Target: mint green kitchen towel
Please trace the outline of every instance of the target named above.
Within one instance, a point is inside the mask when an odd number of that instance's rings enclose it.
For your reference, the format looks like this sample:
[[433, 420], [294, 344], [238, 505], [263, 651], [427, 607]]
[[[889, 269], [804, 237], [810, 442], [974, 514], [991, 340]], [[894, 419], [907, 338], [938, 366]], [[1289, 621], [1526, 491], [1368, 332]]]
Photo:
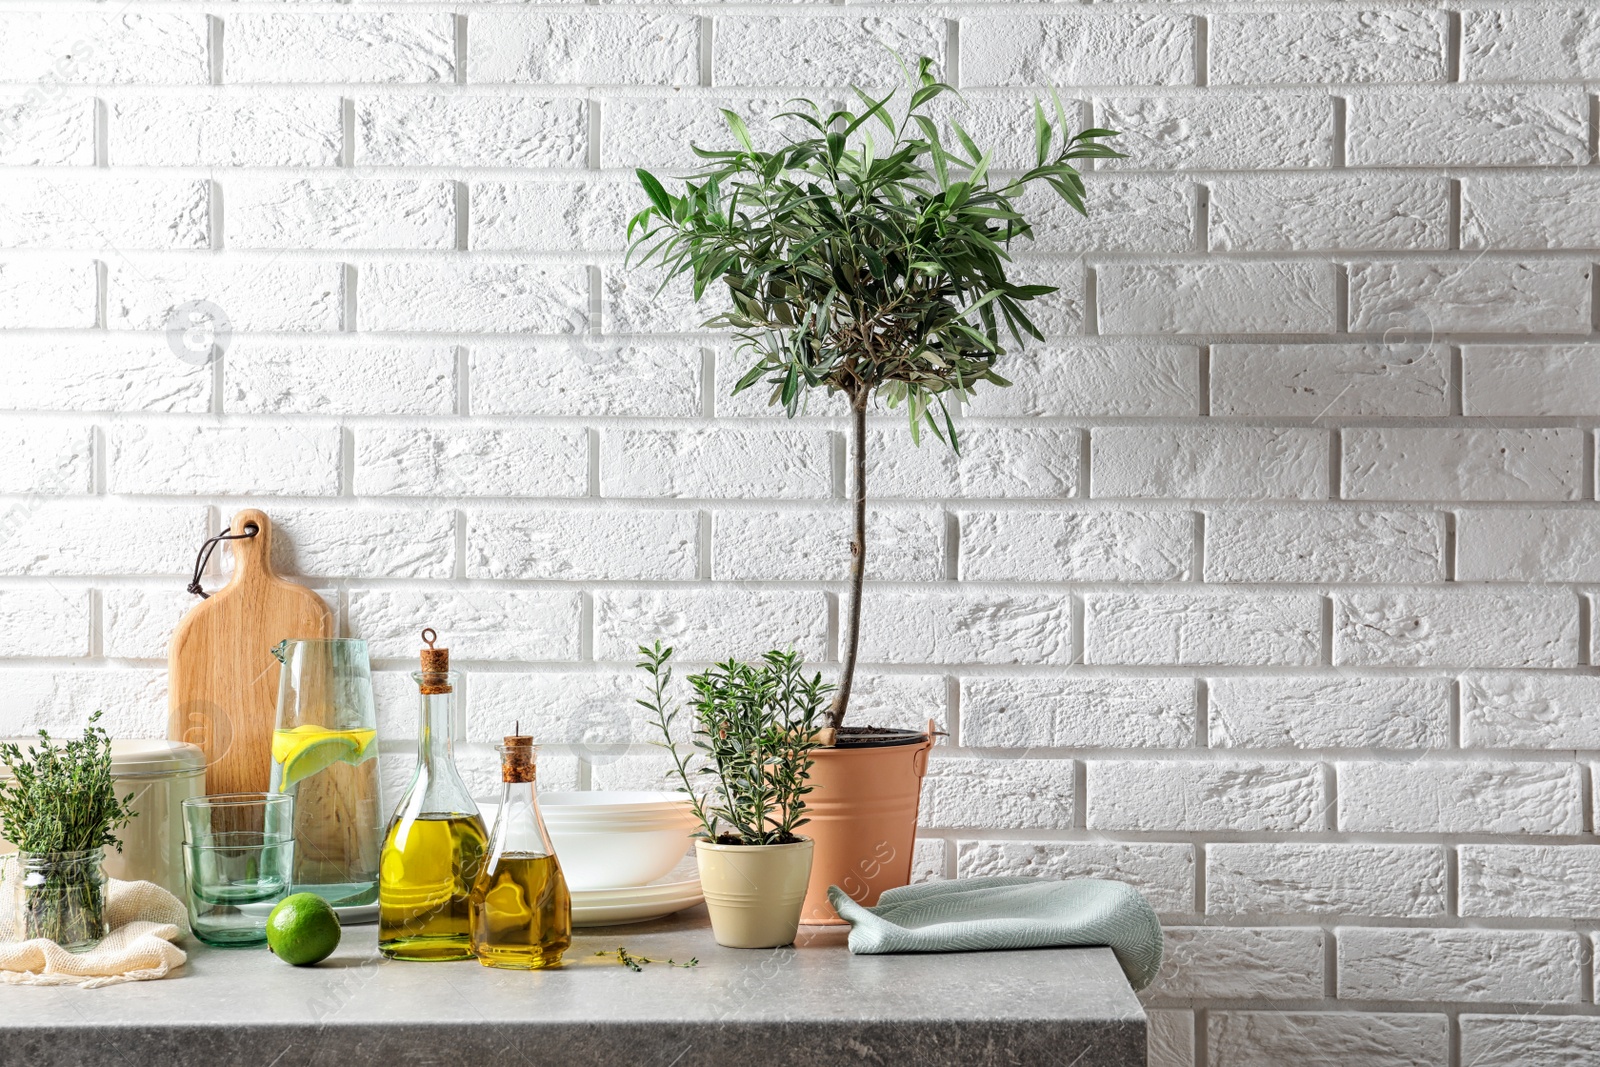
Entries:
[[852, 927], [848, 942], [852, 954], [977, 951], [1076, 946], [1110, 946], [1135, 990], [1145, 988], [1156, 976], [1163, 957], [1162, 933], [1156, 914], [1140, 892], [1123, 883], [1100, 879], [1052, 880], [1023, 877], [986, 877], [923, 883], [884, 891], [877, 906], [868, 908], [857, 903], [837, 886], [829, 886], [829, 902]]

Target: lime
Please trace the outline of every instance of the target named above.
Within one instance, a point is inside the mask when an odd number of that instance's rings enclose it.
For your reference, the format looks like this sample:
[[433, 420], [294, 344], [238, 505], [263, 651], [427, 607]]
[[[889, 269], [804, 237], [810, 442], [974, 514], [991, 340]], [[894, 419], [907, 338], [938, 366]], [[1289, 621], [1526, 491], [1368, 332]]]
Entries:
[[266, 931], [269, 949], [283, 961], [298, 966], [311, 966], [327, 958], [338, 946], [341, 936], [340, 924], [332, 907], [322, 898], [310, 893], [296, 893], [287, 897], [274, 907], [268, 918]]

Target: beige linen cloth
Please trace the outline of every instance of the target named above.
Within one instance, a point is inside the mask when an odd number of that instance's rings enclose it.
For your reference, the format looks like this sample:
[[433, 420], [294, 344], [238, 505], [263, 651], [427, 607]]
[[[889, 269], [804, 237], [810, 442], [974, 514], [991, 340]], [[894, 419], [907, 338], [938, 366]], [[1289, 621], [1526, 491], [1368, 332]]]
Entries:
[[48, 939], [10, 941], [17, 866], [14, 855], [0, 857], [0, 983], [32, 985], [76, 985], [83, 988], [94, 988], [126, 982], [161, 978], [186, 962], [186, 954], [174, 943], [188, 928], [183, 904], [168, 891], [150, 882], [107, 879], [107, 920], [112, 932], [95, 947], [83, 953], [70, 953]]

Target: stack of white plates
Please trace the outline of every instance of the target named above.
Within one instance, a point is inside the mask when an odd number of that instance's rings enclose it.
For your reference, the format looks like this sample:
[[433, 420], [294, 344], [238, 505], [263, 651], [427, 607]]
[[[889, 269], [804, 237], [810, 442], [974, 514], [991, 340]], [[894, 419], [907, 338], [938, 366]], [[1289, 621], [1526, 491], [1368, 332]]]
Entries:
[[[696, 822], [684, 795], [658, 792], [591, 792], [541, 792], [538, 802], [572, 896], [574, 926], [598, 926], [651, 920], [694, 906], [703, 899], [698, 878], [667, 877], [685, 858]], [[482, 810], [486, 822], [492, 823], [493, 810]]]

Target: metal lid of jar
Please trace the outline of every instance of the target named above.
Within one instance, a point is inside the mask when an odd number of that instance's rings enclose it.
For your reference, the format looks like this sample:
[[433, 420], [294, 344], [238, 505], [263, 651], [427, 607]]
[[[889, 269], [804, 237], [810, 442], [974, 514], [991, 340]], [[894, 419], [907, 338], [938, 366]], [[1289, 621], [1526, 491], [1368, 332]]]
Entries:
[[[205, 753], [199, 746], [189, 743], [158, 739], [115, 739], [111, 741], [112, 755], [112, 774], [115, 779], [154, 779], [187, 776], [204, 772], [206, 765]], [[1, 740], [16, 744], [26, 753], [29, 746], [38, 743], [36, 736]], [[0, 778], [10, 779], [10, 771], [0, 763]]]

